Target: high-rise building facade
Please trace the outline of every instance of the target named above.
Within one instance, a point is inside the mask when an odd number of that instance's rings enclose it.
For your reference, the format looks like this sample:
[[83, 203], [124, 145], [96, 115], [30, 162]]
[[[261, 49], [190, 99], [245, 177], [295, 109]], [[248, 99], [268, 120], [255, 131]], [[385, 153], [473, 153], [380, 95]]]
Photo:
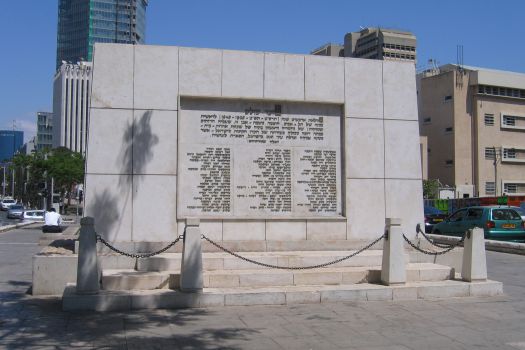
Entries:
[[140, 44], [144, 43], [146, 26], [146, 10], [149, 0], [59, 0], [58, 13], [57, 51], [56, 68], [60, 67], [63, 61], [75, 63], [82, 61], [91, 61], [94, 43], [98, 42], [113, 43]]
[[391, 60], [416, 62], [416, 38], [412, 33], [403, 31], [379, 28], [365, 28], [358, 32], [347, 33], [344, 38], [344, 45], [332, 44], [333, 43], [326, 44], [317, 49], [313, 50], [310, 54], [317, 55], [332, 56], [351, 57], [382, 60]]
[[428, 178], [439, 179], [442, 184], [456, 187], [456, 192], [460, 197], [475, 196], [525, 195], [525, 74], [472, 67], [453, 65], [444, 65], [419, 74], [417, 79], [420, 134], [428, 137]]
[[377, 28], [366, 28], [358, 32], [346, 33], [344, 41], [344, 57], [350, 57], [365, 58], [383, 60], [392, 60], [411, 61], [416, 62], [416, 37], [410, 32], [389, 29]]
[[53, 113], [49, 112], [37, 112], [37, 131], [35, 147], [36, 151], [41, 151], [45, 149], [51, 149], [53, 146]]
[[85, 153], [89, 113], [90, 85], [92, 74], [92, 62], [81, 62], [77, 64], [73, 64], [63, 63], [54, 78], [53, 105], [53, 147], [66, 147], [76, 152]]
[[23, 131], [9, 130], [0, 130], [0, 162], [9, 161], [17, 151], [22, 147], [24, 135]]

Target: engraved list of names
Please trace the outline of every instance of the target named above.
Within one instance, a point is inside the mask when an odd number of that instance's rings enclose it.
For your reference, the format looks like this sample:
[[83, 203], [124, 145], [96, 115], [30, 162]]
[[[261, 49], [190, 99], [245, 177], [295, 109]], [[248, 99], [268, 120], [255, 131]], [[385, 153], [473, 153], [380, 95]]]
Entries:
[[339, 106], [300, 103], [274, 104], [269, 103], [189, 99], [184, 99], [179, 114], [179, 161], [178, 212], [180, 217], [249, 218], [282, 217], [321, 217], [342, 215], [341, 193], [340, 110]]

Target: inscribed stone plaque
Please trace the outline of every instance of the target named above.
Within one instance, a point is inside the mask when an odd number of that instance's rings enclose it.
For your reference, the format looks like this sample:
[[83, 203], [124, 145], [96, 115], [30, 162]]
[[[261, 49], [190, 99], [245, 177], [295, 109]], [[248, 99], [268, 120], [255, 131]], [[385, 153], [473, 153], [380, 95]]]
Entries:
[[340, 105], [303, 103], [196, 99], [185, 98], [181, 100], [179, 115], [178, 213], [179, 217], [250, 218], [278, 217], [283, 218], [332, 217], [342, 215], [341, 174], [341, 109]]

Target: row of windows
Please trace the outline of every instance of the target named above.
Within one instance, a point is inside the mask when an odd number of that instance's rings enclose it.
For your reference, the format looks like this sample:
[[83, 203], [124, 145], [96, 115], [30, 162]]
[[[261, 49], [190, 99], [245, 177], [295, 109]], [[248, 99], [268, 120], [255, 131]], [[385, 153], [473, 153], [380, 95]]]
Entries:
[[[517, 155], [518, 151], [514, 148], [503, 148], [503, 158], [506, 159], [518, 159]], [[485, 159], [490, 160], [494, 160], [496, 156], [497, 153], [495, 148], [493, 147], [486, 147], [485, 150]]]
[[501, 87], [494, 86], [480, 85], [478, 87], [478, 92], [479, 94], [483, 94], [499, 96], [510, 97], [521, 98], [525, 98], [525, 90], [521, 89], [517, 89]]
[[372, 46], [368, 48], [363, 50], [356, 50], [356, 54], [357, 56], [361, 56], [371, 52], [376, 52], [378, 47]]
[[504, 193], [514, 194], [517, 193], [525, 193], [525, 184], [519, 183], [505, 183], [504, 186]]
[[365, 46], [371, 43], [377, 43], [378, 39], [379, 38], [375, 37], [375, 34], [371, 34], [372, 36], [372, 38], [368, 39], [368, 37], [363, 37], [363, 38], [358, 40], [356, 47], [357, 48]]
[[415, 60], [415, 55], [403, 54], [395, 53], [391, 53], [387, 52], [383, 54], [383, 57], [387, 57], [396, 58], [406, 59]]
[[413, 46], [407, 46], [403, 45], [393, 44], [384, 43], [383, 46], [385, 48], [401, 50], [416, 52], [416, 48]]
[[[525, 184], [521, 183], [504, 183], [504, 185], [503, 192], [507, 194], [525, 193]], [[485, 182], [485, 193], [488, 195], [494, 195], [495, 193], [495, 182]]]

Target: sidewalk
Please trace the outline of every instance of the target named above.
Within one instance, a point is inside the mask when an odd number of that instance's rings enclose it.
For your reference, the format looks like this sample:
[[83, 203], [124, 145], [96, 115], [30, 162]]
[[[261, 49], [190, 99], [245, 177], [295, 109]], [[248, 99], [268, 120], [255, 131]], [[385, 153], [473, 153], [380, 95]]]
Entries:
[[[288, 307], [278, 306], [236, 307], [178, 310], [156, 310], [128, 313], [66, 313], [61, 311], [59, 299], [34, 299], [23, 294], [30, 280], [28, 261], [22, 254], [30, 254], [32, 246], [22, 242], [16, 247], [17, 253], [13, 252], [14, 246], [5, 246], [4, 235], [0, 240], [0, 263], [11, 267], [0, 268], [0, 296], [0, 348], [87, 349], [253, 349], [424, 349], [525, 349], [525, 280], [524, 276], [525, 256], [488, 252], [489, 277], [503, 282], [505, 296], [489, 298], [464, 298], [431, 301], [342, 303], [303, 305]], [[4, 256], [7, 249], [12, 251], [8, 258], [21, 260], [8, 262]], [[21, 229], [14, 233], [22, 236]]]

